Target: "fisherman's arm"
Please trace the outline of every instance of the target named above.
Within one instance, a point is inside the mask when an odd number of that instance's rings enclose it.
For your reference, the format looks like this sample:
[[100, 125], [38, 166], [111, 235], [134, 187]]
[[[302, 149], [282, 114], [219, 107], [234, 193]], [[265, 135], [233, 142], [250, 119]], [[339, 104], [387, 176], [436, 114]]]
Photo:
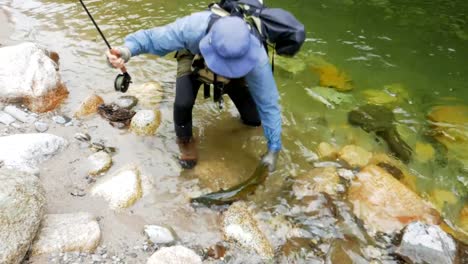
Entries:
[[246, 78], [249, 88], [258, 110], [262, 124], [265, 136], [267, 140], [268, 151], [261, 161], [273, 162], [273, 164], [266, 164], [274, 167], [269, 170], [274, 169], [278, 152], [282, 149], [281, 136], [281, 115], [279, 103], [279, 96], [277, 88], [270, 65], [268, 61], [268, 56], [264, 53], [259, 63], [252, 71], [247, 74]]
[[210, 13], [204, 12], [198, 12], [185, 17], [180, 18], [169, 24], [162, 26], [149, 29], [140, 30], [134, 33], [130, 34], [126, 37], [124, 46], [115, 48], [110, 52], [105, 53], [113, 67], [119, 68], [132, 57], [137, 55], [149, 53], [154, 55], [163, 56], [171, 52], [184, 49], [188, 49], [198, 54], [198, 44], [200, 40], [204, 35], [208, 24]]

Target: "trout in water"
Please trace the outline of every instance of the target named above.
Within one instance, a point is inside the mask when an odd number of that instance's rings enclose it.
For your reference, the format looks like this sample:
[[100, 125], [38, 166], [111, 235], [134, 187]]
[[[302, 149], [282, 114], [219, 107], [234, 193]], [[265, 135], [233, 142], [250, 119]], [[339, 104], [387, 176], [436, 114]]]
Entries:
[[204, 195], [191, 199], [191, 203], [196, 203], [203, 204], [207, 206], [216, 205], [221, 205], [230, 204], [236, 201], [240, 200], [245, 199], [248, 194], [254, 193], [257, 188], [260, 184], [263, 184], [268, 174], [268, 169], [264, 164], [259, 164], [254, 172], [250, 178], [243, 182], [226, 190], [222, 190]]

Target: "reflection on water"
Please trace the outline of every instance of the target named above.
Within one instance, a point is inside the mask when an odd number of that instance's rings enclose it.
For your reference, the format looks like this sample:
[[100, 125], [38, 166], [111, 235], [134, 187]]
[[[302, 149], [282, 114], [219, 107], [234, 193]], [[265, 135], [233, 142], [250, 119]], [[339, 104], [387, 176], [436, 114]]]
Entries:
[[[468, 55], [468, 2], [443, 0], [432, 1], [352, 0], [298, 0], [292, 1], [272, 0], [267, 2], [268, 6], [285, 7], [306, 24], [307, 40], [296, 60], [285, 61], [286, 69], [279, 59], [275, 76], [280, 91], [283, 110], [284, 130], [283, 139], [285, 148], [280, 159], [279, 170], [268, 179], [265, 187], [253, 199], [269, 208], [282, 207], [277, 202], [286, 197], [290, 177], [308, 170], [315, 159], [319, 142], [328, 142], [340, 146], [355, 144], [374, 152], [388, 152], [387, 146], [359, 128], [350, 126], [347, 121], [347, 114], [354, 106], [366, 104], [377, 93], [372, 90], [382, 90], [399, 100], [377, 99], [391, 101], [397, 130], [413, 150], [433, 148], [435, 154], [426, 159], [413, 159], [408, 165], [410, 172], [418, 177], [416, 188], [421, 195], [430, 199], [442, 190], [455, 195], [455, 203], [441, 203], [441, 209], [450, 221], [456, 222], [458, 214], [468, 198], [468, 174], [461, 161], [445, 154], [446, 148], [430, 136], [431, 128], [425, 117], [433, 106], [464, 104], [468, 101], [466, 90], [468, 79], [466, 59]], [[65, 112], [76, 108], [82, 98], [94, 91], [112, 99], [117, 96], [113, 91], [113, 80], [117, 72], [107, 67], [102, 54], [106, 47], [77, 1], [30, 1], [6, 0], [3, 8], [10, 13], [15, 26], [13, 34], [7, 39], [0, 30], [0, 44], [12, 44], [27, 40], [36, 41], [60, 53], [62, 77], [70, 91], [69, 101], [62, 107]], [[240, 175], [225, 181], [234, 184], [242, 180], [254, 168], [258, 158], [264, 150], [264, 140], [260, 129], [247, 129], [238, 122], [238, 114], [231, 104], [222, 113], [209, 101], [200, 96], [195, 107], [194, 120], [200, 144], [201, 162], [222, 159], [226, 167]], [[142, 0], [134, 1], [85, 1], [111, 45], [120, 45], [124, 36], [133, 31], [165, 24], [193, 11], [206, 8], [208, 1], [193, 1], [183, 0], [161, 1]], [[172, 128], [171, 111], [175, 65], [171, 55], [161, 59], [146, 55], [132, 59], [127, 68], [136, 82], [158, 81], [166, 82], [168, 91], [161, 107], [167, 121], [159, 135], [165, 143], [148, 140], [140, 143], [149, 149], [155, 147], [177, 156]], [[334, 65], [348, 76], [353, 88], [348, 94], [354, 99], [353, 104], [337, 104], [333, 110], [307, 94], [308, 89], [317, 86], [320, 80], [315, 68], [324, 62]], [[143, 160], [148, 159], [146, 152], [134, 151], [129, 143], [123, 150]], [[182, 174], [182, 181], [190, 182], [198, 177], [191, 172]], [[201, 179], [200, 188], [210, 187], [210, 179]], [[141, 216], [157, 219], [146, 210]], [[158, 209], [175, 208], [169, 205], [163, 206]], [[154, 205], [149, 202], [142, 207]], [[228, 187], [218, 182], [218, 186]]]

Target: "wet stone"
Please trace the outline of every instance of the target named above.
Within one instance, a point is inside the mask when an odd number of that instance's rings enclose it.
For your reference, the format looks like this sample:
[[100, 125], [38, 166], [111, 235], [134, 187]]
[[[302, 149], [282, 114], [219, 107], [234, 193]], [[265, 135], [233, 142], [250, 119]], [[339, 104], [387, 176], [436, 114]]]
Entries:
[[91, 167], [88, 173], [90, 175], [95, 176], [107, 171], [111, 167], [112, 163], [112, 159], [110, 155], [107, 153], [103, 151], [99, 151], [88, 157], [88, 161], [90, 162], [91, 166]]
[[124, 95], [126, 96], [120, 96], [114, 103], [120, 107], [126, 109], [130, 110], [132, 108], [137, 105], [138, 101], [138, 99], [134, 96], [128, 95]]
[[200, 256], [195, 253], [194, 251], [183, 246], [173, 246], [171, 247], [164, 247], [155, 252], [152, 256], [148, 259], [147, 264], [177, 264], [181, 263], [188, 264], [201, 264], [202, 260]]
[[161, 122], [161, 112], [158, 110], [140, 110], [134, 116], [131, 121], [130, 127], [132, 131], [138, 135], [154, 135]]
[[353, 145], [349, 145], [342, 148], [339, 153], [339, 158], [344, 161], [348, 163], [351, 167], [362, 167], [366, 165], [367, 165], [373, 154], [366, 150], [361, 147]]
[[55, 123], [64, 125], [65, 124], [69, 123], [71, 120], [71, 118], [64, 116], [56, 115], [58, 116], [53, 116], [52, 119]]
[[79, 141], [84, 142], [89, 142], [91, 140], [91, 136], [89, 134], [85, 133], [76, 133], [73, 137]]
[[17, 120], [14, 117], [7, 113], [2, 111], [0, 111], [0, 123], [1, 123], [8, 126], [9, 125]]
[[36, 121], [34, 124], [36, 131], [41, 133], [47, 131], [49, 127], [50, 126], [46, 123], [41, 121]]
[[35, 121], [35, 118], [24, 111], [17, 107], [12, 105], [9, 105], [4, 108], [4, 112], [15, 118], [17, 120], [24, 123], [30, 123]]
[[457, 247], [455, 241], [438, 226], [434, 225], [427, 225], [420, 222], [416, 222], [410, 224], [405, 228], [401, 243], [396, 251], [400, 256], [411, 263], [434, 263], [449, 264], [454, 263]]
[[174, 232], [169, 229], [165, 227], [154, 225], [147, 225], [144, 227], [144, 231], [147, 237], [155, 244], [170, 244], [174, 242], [175, 238], [173, 233]]
[[78, 118], [89, 116], [96, 113], [98, 109], [99, 105], [104, 104], [104, 100], [99, 96], [95, 94], [88, 96], [81, 104], [79, 108], [75, 113], [74, 116]]

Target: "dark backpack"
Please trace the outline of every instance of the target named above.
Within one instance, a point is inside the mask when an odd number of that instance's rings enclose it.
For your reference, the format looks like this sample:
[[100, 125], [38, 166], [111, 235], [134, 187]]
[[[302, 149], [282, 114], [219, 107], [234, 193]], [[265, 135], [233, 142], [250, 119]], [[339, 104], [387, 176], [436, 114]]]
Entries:
[[[277, 54], [287, 56], [294, 56], [300, 49], [305, 39], [305, 32], [304, 25], [297, 20], [291, 13], [279, 8], [268, 8], [262, 4], [259, 0], [222, 0], [216, 4], [231, 15], [239, 16], [255, 27], [256, 34], [265, 45], [271, 45]], [[216, 20], [216, 18], [210, 22], [208, 30]], [[210, 8], [212, 8], [214, 4], [210, 4]]]

